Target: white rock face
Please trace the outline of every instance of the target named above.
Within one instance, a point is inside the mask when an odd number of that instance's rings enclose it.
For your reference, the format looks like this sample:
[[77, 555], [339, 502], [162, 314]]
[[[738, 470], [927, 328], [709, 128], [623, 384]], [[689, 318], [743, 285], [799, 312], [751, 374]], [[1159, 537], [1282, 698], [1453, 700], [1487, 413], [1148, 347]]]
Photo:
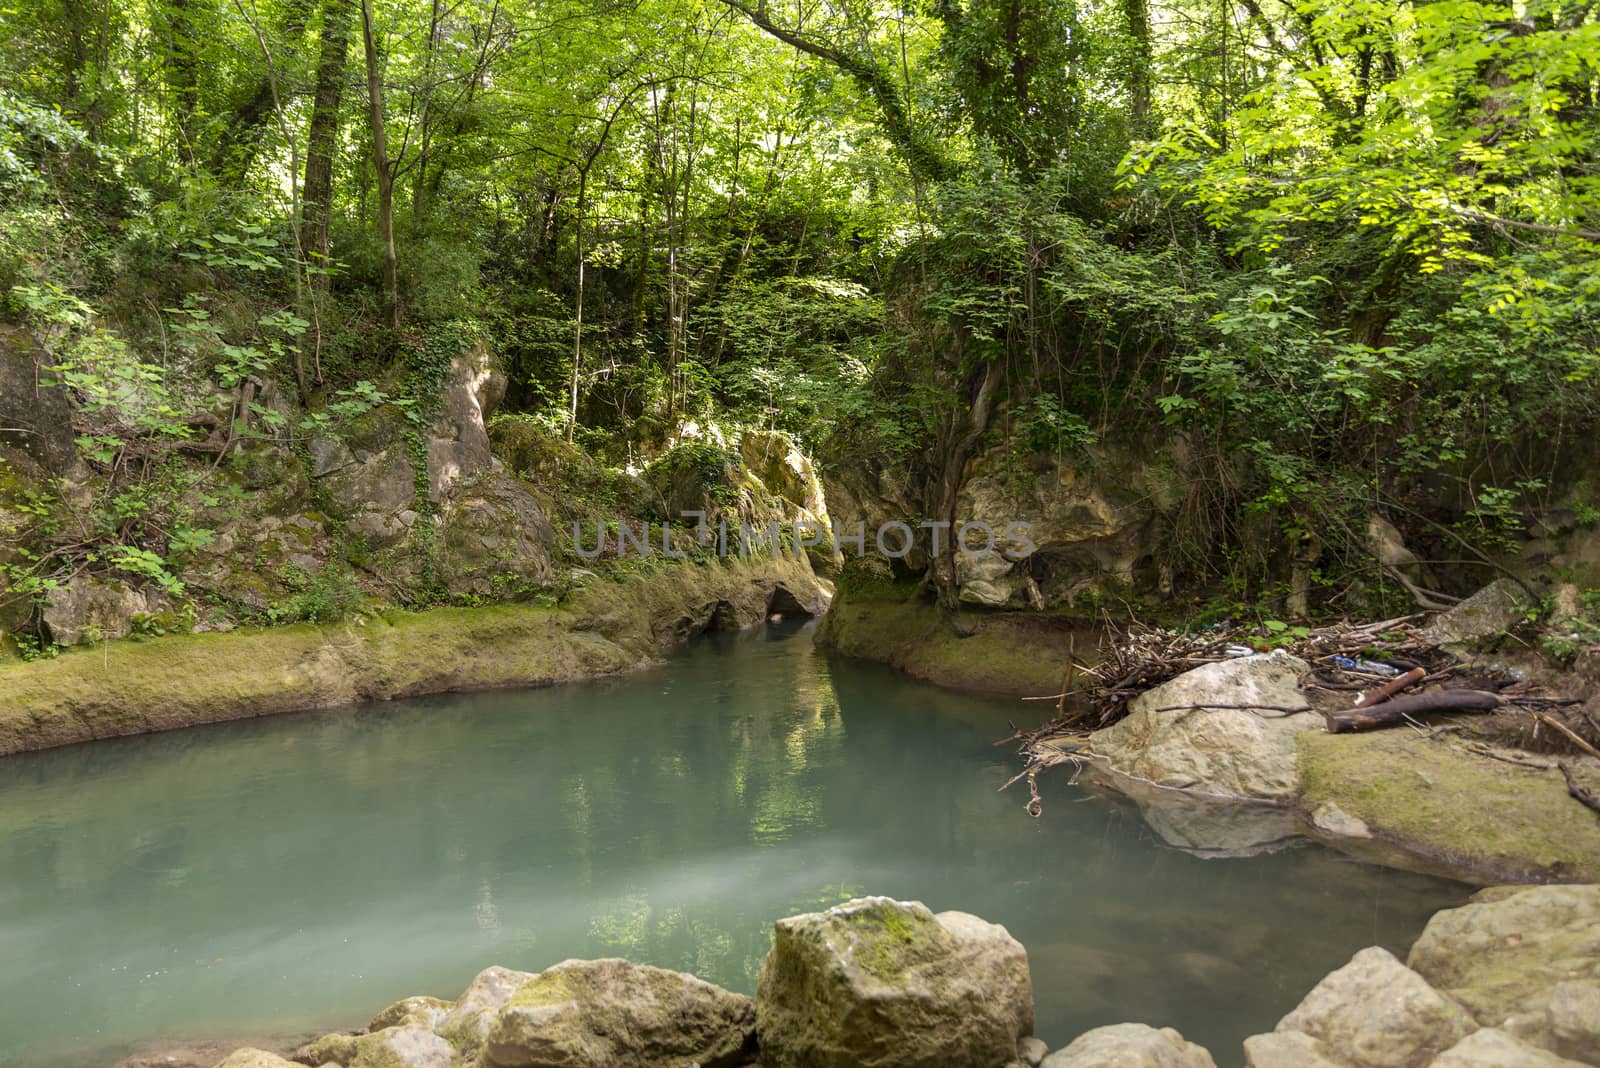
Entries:
[[1305, 730], [1322, 730], [1322, 721], [1312, 713], [1285, 715], [1265, 708], [1245, 709], [1213, 707], [1217, 705], [1253, 705], [1292, 708], [1305, 706], [1305, 699], [1296, 682], [1309, 668], [1302, 660], [1281, 653], [1244, 657], [1201, 666], [1150, 690], [1131, 701], [1127, 718], [1092, 735], [1092, 752], [1117, 772], [1161, 786], [1215, 796], [1287, 803], [1299, 793], [1295, 736]]
[[1020, 1039], [1032, 1034], [1034, 1017], [1031, 981], [1025, 949], [1001, 927], [959, 911], [933, 915], [923, 904], [878, 897], [855, 900], [823, 912], [787, 918], [776, 923], [773, 948], [763, 964], [755, 1004], [761, 1063], [769, 1068], [907, 1068], [940, 1065], [1003, 1065], [1018, 1058]]
[[1186, 1040], [1178, 1031], [1170, 1028], [1157, 1029], [1139, 1023], [1125, 1023], [1095, 1029], [1081, 1035], [1065, 1048], [1047, 1056], [1040, 1068], [1216, 1068], [1213, 1058], [1204, 1048]]
[[[1277, 1032], [1297, 1032], [1313, 1040], [1312, 1046], [1298, 1045], [1324, 1059], [1349, 1068], [1425, 1068], [1436, 1056], [1479, 1028], [1464, 1008], [1429, 986], [1425, 980], [1378, 946], [1360, 951], [1347, 965], [1327, 976], [1277, 1025]], [[1270, 1043], [1255, 1043], [1253, 1068], [1275, 1068], [1290, 1061], [1268, 1059], [1283, 1056], [1289, 1039]]]

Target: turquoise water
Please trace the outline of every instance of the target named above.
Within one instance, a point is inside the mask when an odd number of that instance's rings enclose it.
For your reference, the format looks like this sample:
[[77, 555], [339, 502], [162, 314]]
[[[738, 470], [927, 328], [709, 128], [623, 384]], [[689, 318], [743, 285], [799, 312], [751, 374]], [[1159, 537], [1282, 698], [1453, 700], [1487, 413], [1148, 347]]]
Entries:
[[1062, 771], [1043, 778], [1044, 817], [1024, 814], [1025, 786], [995, 791], [1017, 768], [1009, 751], [990, 744], [1039, 707], [947, 693], [876, 667], [829, 660], [812, 647], [809, 630], [775, 629], [705, 639], [667, 667], [627, 678], [528, 692], [453, 696], [230, 724], [0, 760], [0, 1065], [106, 1065], [142, 1041], [252, 1035], [355, 1025], [407, 993], [453, 996], [491, 962], [532, 971], [568, 957], [620, 956], [691, 972], [751, 993], [774, 919], [872, 892], [919, 900], [1005, 924], [1030, 951], [1041, 1035], [1054, 1047], [1089, 1027], [1132, 1019], [1176, 1027], [1233, 1063], [1244, 1035], [1269, 1028], [1324, 974], [1370, 943], [1403, 951], [1434, 909], [1462, 902], [1468, 890], [1442, 881], [1362, 866], [1311, 846], [1249, 859], [1199, 859], [1161, 844], [1126, 801], [1072, 787]]

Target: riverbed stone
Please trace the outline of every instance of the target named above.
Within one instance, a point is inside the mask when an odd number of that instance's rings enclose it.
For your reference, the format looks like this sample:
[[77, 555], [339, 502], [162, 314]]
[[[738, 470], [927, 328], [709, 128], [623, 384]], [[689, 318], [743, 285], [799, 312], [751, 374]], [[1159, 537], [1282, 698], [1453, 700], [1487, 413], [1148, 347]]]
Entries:
[[1525, 1042], [1562, 1054], [1600, 1061], [1600, 1015], [1590, 1015], [1592, 1006], [1600, 1004], [1600, 885], [1554, 885], [1515, 888], [1503, 887], [1481, 892], [1467, 905], [1435, 914], [1411, 950], [1409, 965], [1434, 986], [1463, 1004], [1483, 1026], [1501, 1027]]
[[1244, 1041], [1245, 1068], [1345, 1068], [1327, 1057], [1320, 1043], [1309, 1035], [1296, 1031], [1280, 1031], [1251, 1036]]
[[1124, 1023], [1094, 1029], [1081, 1035], [1066, 1047], [1044, 1058], [1041, 1068], [1217, 1068], [1209, 1052], [1199, 1045], [1185, 1040], [1179, 1032], [1171, 1028], [1157, 1029], [1141, 1023]]
[[303, 1068], [298, 1062], [288, 1060], [273, 1053], [255, 1048], [244, 1047], [234, 1051], [218, 1064], [215, 1068]]
[[1582, 1064], [1528, 1044], [1499, 1029], [1486, 1028], [1469, 1035], [1431, 1062], [1429, 1068], [1585, 1068]]
[[436, 1030], [455, 1006], [451, 1002], [429, 996], [412, 996], [395, 1003], [378, 1013], [368, 1025], [368, 1030], [375, 1032], [391, 1027], [418, 1026], [431, 1030]]
[[1025, 949], [1002, 927], [958, 911], [934, 914], [919, 902], [899, 902], [882, 896], [854, 900], [822, 912], [785, 918], [775, 925], [774, 942], [761, 970], [756, 1001], [756, 1020], [762, 1063], [769, 1068], [843, 1068], [865, 1064], [878, 1068], [947, 1065], [1002, 1065], [1019, 1057], [1018, 1040], [1033, 1033], [1034, 1017], [1031, 981]]
[[481, 1046], [493, 1027], [497, 1013], [525, 983], [535, 978], [535, 974], [492, 965], [478, 973], [446, 1016], [436, 1027], [437, 1032], [465, 1054], [470, 1054]]
[[691, 1065], [713, 1068], [743, 1064], [751, 1053], [756, 1011], [750, 998], [721, 989], [694, 976], [615, 959], [562, 962], [523, 984], [498, 1013], [484, 1048], [486, 1063], [502, 1068], [687, 1068]]
[[452, 1068], [455, 1058], [455, 1052], [447, 1041], [424, 1027], [413, 1025], [386, 1028], [357, 1038], [353, 1057], [344, 1062], [345, 1068]]
[[1118, 773], [1161, 786], [1215, 796], [1287, 803], [1299, 792], [1296, 735], [1323, 727], [1317, 716], [1306, 714], [1285, 715], [1267, 708], [1247, 709], [1215, 707], [1221, 705], [1253, 705], [1295, 708], [1306, 705], [1296, 680], [1309, 669], [1304, 661], [1279, 651], [1269, 655], [1248, 656], [1213, 663], [1191, 670], [1133, 699], [1125, 719], [1091, 735], [1091, 752]]
[[1038, 1068], [1048, 1053], [1048, 1046], [1040, 1039], [1033, 1036], [1028, 1036], [1018, 1040], [1018, 1059], [1030, 1068]]
[[1325, 977], [1275, 1028], [1280, 1032], [1299, 1032], [1314, 1039], [1325, 1058], [1352, 1068], [1422, 1068], [1439, 1054], [1479, 1027], [1463, 1007], [1431, 987], [1423, 978], [1381, 947], [1370, 947], [1357, 953], [1348, 964]]

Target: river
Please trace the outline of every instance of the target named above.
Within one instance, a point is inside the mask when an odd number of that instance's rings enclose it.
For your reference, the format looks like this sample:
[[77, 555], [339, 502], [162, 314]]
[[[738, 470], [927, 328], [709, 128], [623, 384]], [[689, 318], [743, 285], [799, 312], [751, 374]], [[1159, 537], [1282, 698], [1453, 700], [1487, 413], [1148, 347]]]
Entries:
[[1040, 1034], [1053, 1048], [1092, 1026], [1129, 1020], [1176, 1027], [1229, 1064], [1246, 1034], [1269, 1029], [1323, 975], [1371, 943], [1402, 953], [1434, 910], [1463, 902], [1467, 887], [1364, 865], [1311, 845], [1247, 859], [1202, 859], [1162, 844], [1125, 799], [1071, 785], [1065, 770], [1043, 777], [1044, 816], [1025, 814], [1026, 786], [995, 792], [1018, 767], [1009, 749], [990, 744], [1041, 707], [945, 692], [871, 665], [831, 660], [813, 647], [809, 629], [786, 626], [703, 639], [665, 667], [623, 678], [531, 691], [449, 696], [207, 727], [5, 758], [0, 777], [0, 1064], [42, 1068], [111, 1064], [136, 1043], [354, 1026], [404, 994], [455, 995], [489, 963], [534, 971], [565, 958], [617, 956], [690, 972], [752, 994], [774, 919], [870, 893], [909, 898], [1003, 923], [1030, 951]]

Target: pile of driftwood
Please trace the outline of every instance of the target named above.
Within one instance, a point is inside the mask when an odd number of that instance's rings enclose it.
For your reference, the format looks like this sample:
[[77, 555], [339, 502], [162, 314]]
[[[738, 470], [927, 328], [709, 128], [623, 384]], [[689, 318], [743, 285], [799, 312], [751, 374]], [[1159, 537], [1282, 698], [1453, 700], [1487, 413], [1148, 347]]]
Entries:
[[1409, 616], [1367, 624], [1340, 623], [1318, 628], [1286, 628], [1277, 635], [1254, 628], [1220, 626], [1206, 631], [1178, 631], [1136, 624], [1124, 631], [1108, 629], [1098, 663], [1087, 667], [1074, 664], [1068, 671], [1068, 683], [1080, 671], [1089, 684], [1075, 691], [1071, 685], [1063, 685], [1063, 693], [1046, 699], [1058, 701], [1058, 717], [1048, 726], [1065, 731], [1093, 731], [1110, 725], [1125, 716], [1130, 699], [1195, 667], [1280, 647], [1314, 665], [1312, 681], [1336, 689], [1354, 688], [1362, 678], [1386, 678], [1392, 673], [1423, 668], [1425, 678], [1447, 667], [1451, 661], [1411, 625], [1421, 616]]
[[[1080, 666], [1072, 649], [1061, 693], [1042, 699], [1056, 702], [1055, 716], [1034, 728], [1019, 728], [996, 745], [1018, 742], [1028, 765], [1001, 789], [1026, 777], [1031, 795], [1028, 810], [1036, 816], [1041, 808], [1035, 781], [1038, 773], [1065, 762], [1081, 768], [1090, 734], [1125, 717], [1130, 700], [1178, 675], [1208, 663], [1280, 648], [1304, 660], [1311, 668], [1299, 681], [1308, 703], [1293, 708], [1253, 709], [1283, 715], [1320, 712], [1332, 734], [1408, 725], [1435, 735], [1455, 728], [1426, 728], [1421, 719], [1436, 714], [1505, 712], [1527, 717], [1525, 735], [1558, 752], [1579, 752], [1600, 759], [1600, 722], [1578, 700], [1556, 697], [1515, 671], [1464, 667], [1425, 637], [1415, 624], [1423, 617], [1416, 615], [1365, 624], [1341, 623], [1315, 628], [1216, 627], [1205, 631], [1177, 631], [1137, 624], [1123, 631], [1108, 628], [1097, 664]], [[1557, 760], [1573, 798], [1600, 813], [1600, 800], [1576, 782], [1565, 762]], [[1483, 748], [1485, 755], [1509, 759]], [[1086, 685], [1073, 686], [1080, 674]]]

